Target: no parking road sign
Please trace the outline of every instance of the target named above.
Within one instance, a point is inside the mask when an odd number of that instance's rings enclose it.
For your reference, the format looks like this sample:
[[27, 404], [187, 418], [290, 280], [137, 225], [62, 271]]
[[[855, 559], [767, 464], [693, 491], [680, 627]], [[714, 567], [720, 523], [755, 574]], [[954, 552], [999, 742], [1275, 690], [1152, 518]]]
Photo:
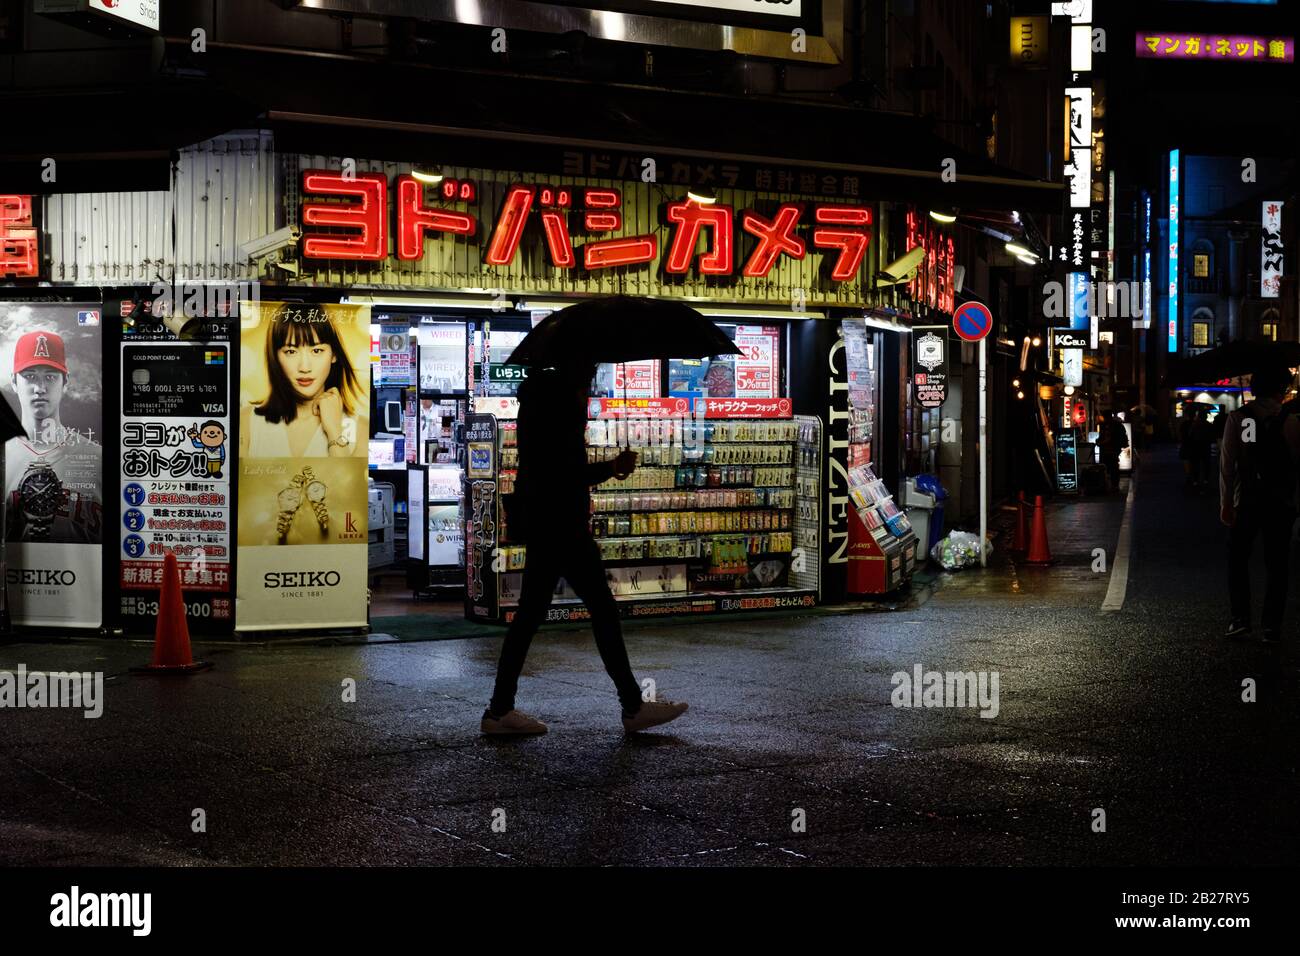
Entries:
[[953, 327], [958, 336], [964, 340], [974, 342], [982, 340], [989, 335], [993, 325], [993, 317], [988, 307], [979, 302], [967, 302], [957, 307], [953, 314]]

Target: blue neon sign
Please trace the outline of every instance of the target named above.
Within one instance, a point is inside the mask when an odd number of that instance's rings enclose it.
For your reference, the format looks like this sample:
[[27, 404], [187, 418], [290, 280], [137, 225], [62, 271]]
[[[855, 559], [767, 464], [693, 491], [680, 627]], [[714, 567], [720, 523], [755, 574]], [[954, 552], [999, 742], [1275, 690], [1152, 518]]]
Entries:
[[1168, 352], [1176, 352], [1178, 348], [1177, 332], [1179, 309], [1179, 235], [1180, 203], [1180, 150], [1172, 150], [1169, 155], [1169, 242], [1168, 265], [1169, 288], [1168, 297]]

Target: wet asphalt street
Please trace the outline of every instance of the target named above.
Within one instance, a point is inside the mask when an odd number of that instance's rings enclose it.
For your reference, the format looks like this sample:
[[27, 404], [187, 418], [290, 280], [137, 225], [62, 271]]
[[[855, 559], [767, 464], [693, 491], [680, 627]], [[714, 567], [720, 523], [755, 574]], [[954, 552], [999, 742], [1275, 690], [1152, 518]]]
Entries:
[[[1292, 863], [1297, 859], [1297, 595], [1284, 648], [1225, 644], [1224, 535], [1213, 499], [1184, 496], [1172, 451], [1147, 455], [1137, 485], [1127, 596], [1122, 612], [1103, 615], [1124, 505], [1122, 497], [1053, 504], [1049, 516], [1056, 566], [1024, 568], [999, 555], [990, 569], [952, 575], [921, 605], [900, 611], [659, 624], [629, 629], [628, 646], [638, 677], [654, 679], [659, 695], [691, 702], [689, 714], [661, 732], [625, 739], [612, 692], [587, 631], [547, 632], [534, 643], [518, 704], [551, 725], [545, 737], [503, 743], [477, 734], [499, 647], [497, 638], [328, 645], [195, 645], [217, 668], [186, 680], [154, 680], [125, 673], [148, 656], [147, 644], [116, 642], [23, 643], [0, 647], [0, 669], [103, 670], [109, 677], [102, 719], [62, 710], [0, 710], [0, 862], [11, 864], [641, 864], [670, 865]], [[999, 711], [891, 707], [891, 674], [922, 669], [998, 672]], [[1106, 549], [1107, 572], [1093, 571], [1093, 547]], [[1241, 700], [1246, 677], [1256, 681], [1256, 702]], [[342, 700], [346, 678], [357, 682], [356, 703]], [[195, 810], [203, 810], [206, 832], [193, 832]]]

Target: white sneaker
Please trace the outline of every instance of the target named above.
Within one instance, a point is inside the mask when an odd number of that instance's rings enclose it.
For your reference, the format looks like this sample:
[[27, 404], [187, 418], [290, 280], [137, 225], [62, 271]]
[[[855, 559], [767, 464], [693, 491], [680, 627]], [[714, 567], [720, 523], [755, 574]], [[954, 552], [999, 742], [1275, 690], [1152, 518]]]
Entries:
[[635, 715], [630, 718], [624, 717], [622, 722], [626, 732], [633, 733], [673, 721], [687, 711], [689, 705], [684, 702], [674, 702], [667, 700], [657, 700], [659, 701], [643, 702]]
[[490, 710], [486, 710], [481, 721], [481, 733], [489, 735], [538, 735], [547, 733], [547, 726], [538, 720], [513, 708], [499, 718], [492, 716]]

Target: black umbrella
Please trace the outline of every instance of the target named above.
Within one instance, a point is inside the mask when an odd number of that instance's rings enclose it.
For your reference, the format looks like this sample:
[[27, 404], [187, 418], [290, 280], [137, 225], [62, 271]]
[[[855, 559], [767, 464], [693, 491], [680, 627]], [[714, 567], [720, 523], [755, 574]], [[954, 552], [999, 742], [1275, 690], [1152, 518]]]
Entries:
[[[13, 437], [28, 437], [19, 417], [15, 413], [7, 400], [0, 396], [0, 476], [3, 476], [5, 469], [5, 443]], [[0, 579], [0, 635], [10, 635], [12, 628], [7, 596], [7, 574], [5, 579]], [[5, 565], [5, 519], [7, 508], [0, 506], [0, 574], [4, 573]]]
[[0, 398], [0, 444], [16, 437], [28, 437], [20, 419], [14, 411], [8, 401]]
[[536, 326], [511, 353], [507, 364], [536, 367], [593, 365], [652, 359], [699, 358], [741, 352], [722, 330], [696, 310], [683, 303], [628, 296], [614, 296], [585, 301], [553, 313]]
[[1273, 366], [1300, 367], [1300, 342], [1245, 341], [1237, 340], [1182, 360], [1173, 366], [1166, 379], [1168, 385], [1189, 385], [1209, 383], [1242, 375], [1248, 375], [1264, 367]]

